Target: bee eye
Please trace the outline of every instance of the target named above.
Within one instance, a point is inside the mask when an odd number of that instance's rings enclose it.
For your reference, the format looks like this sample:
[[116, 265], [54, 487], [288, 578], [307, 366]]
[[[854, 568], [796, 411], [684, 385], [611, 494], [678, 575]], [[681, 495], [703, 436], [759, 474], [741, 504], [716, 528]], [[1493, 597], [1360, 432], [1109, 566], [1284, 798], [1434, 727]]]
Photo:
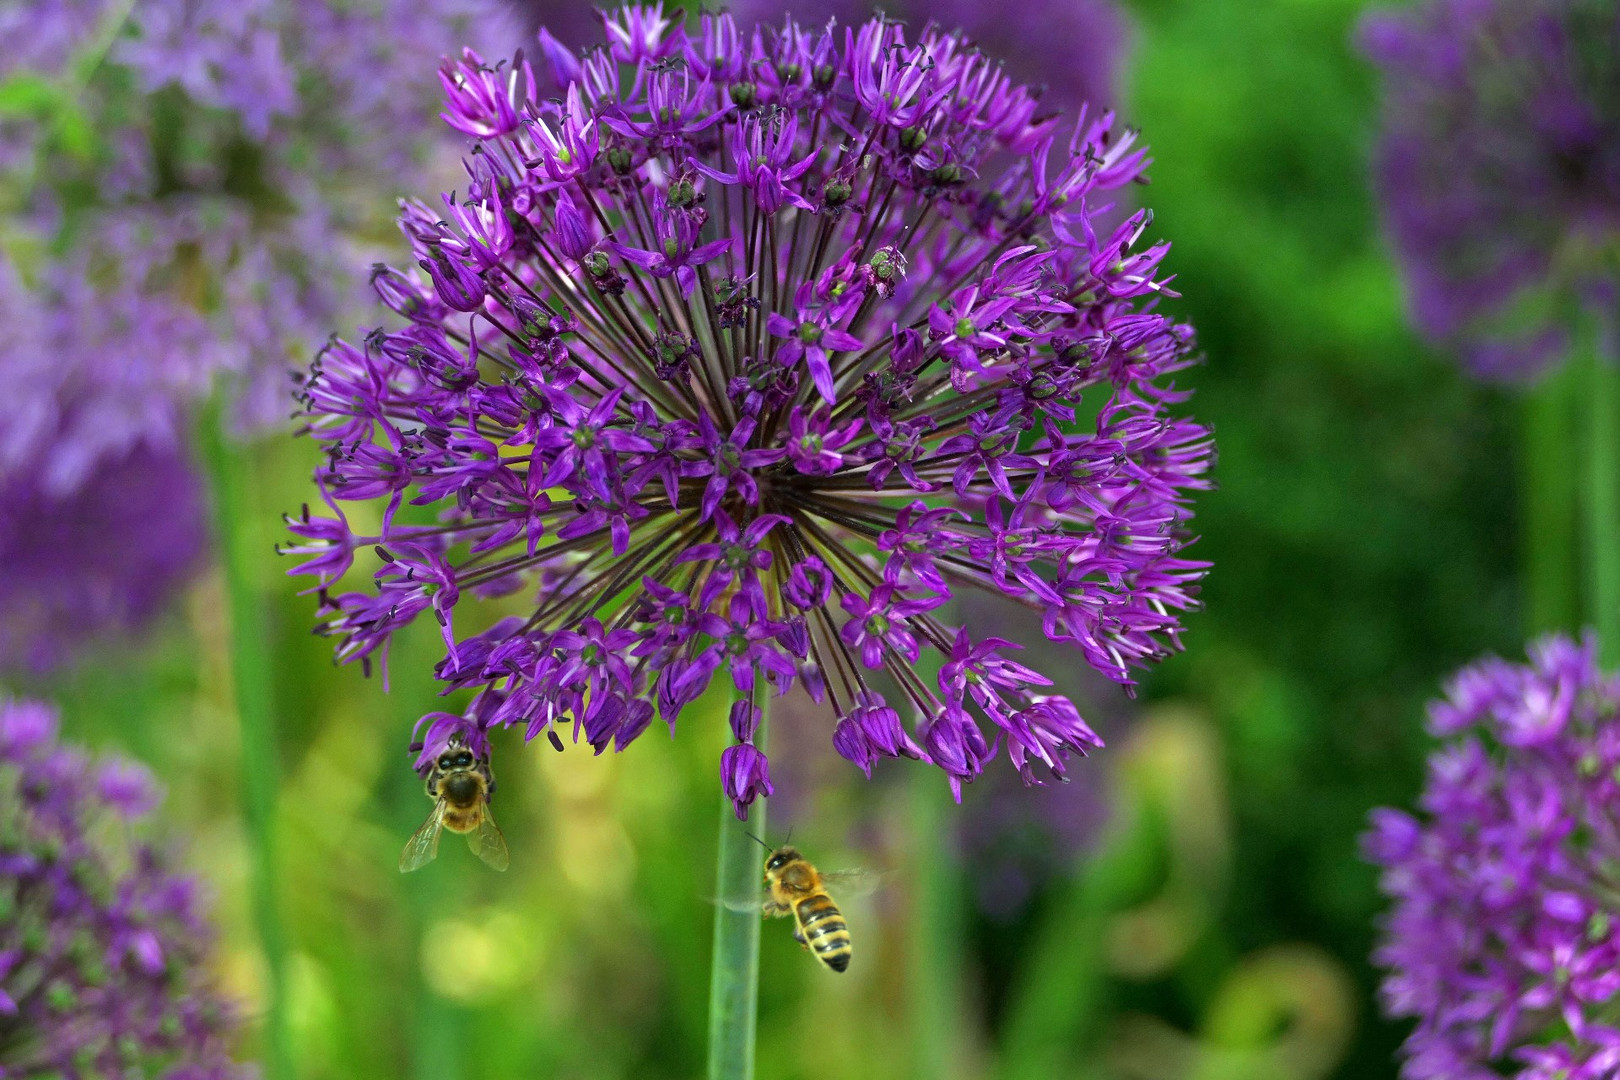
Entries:
[[441, 768], [447, 768], [451, 767], [451, 759], [449, 755], [443, 755], [438, 758], [437, 765]]

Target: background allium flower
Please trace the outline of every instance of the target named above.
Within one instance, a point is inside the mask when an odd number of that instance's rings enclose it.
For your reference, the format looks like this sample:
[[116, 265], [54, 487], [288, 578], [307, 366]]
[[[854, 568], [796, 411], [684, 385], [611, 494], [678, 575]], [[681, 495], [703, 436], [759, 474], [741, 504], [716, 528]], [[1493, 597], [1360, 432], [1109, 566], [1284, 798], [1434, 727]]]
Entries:
[[[192, 470], [179, 452], [142, 446], [123, 456], [103, 456], [83, 486], [61, 497], [45, 489], [42, 481], [22, 478], [7, 487], [0, 509], [0, 654], [8, 667], [41, 670], [57, 664], [79, 644], [102, 633], [133, 629], [158, 612], [199, 561], [205, 536], [202, 501]], [[85, 550], [85, 537], [100, 538], [94, 549]]]
[[1561, 359], [1567, 349], [1570, 298], [1592, 295], [1612, 307], [1620, 270], [1620, 8], [1611, 0], [1430, 0], [1408, 11], [1370, 16], [1361, 27], [1362, 48], [1385, 73], [1384, 131], [1376, 153], [1376, 178], [1389, 231], [1405, 272], [1413, 315], [1424, 334], [1457, 350], [1471, 370], [1486, 377], [1528, 377]]
[[[432, 70], [440, 55], [470, 42], [507, 48], [517, 35], [501, 0], [410, 2], [146, 0], [134, 5], [32, 2], [0, 12], [0, 30], [16, 21], [20, 47], [0, 56], [0, 85], [31, 86], [38, 106], [0, 116], [0, 206], [9, 216], [0, 242], [0, 304], [9, 328], [0, 343], [0, 369], [9, 393], [0, 420], [0, 504], [30, 503], [45, 521], [34, 531], [66, 536], [82, 551], [127, 543], [150, 554], [166, 548], [163, 582], [172, 585], [200, 547], [201, 527], [188, 479], [178, 470], [193, 407], [224, 380], [243, 424], [281, 421], [288, 407], [288, 374], [364, 296], [368, 235], [384, 231], [398, 187], [427, 177], [439, 90]], [[107, 625], [91, 613], [156, 609], [157, 602], [63, 605], [73, 592], [51, 576], [7, 585], [28, 594], [8, 613], [7, 634], [28, 633], [19, 611], [37, 616], [36, 633], [68, 645], [63, 629]], [[182, 544], [173, 517], [153, 512], [124, 518], [116, 534], [89, 531], [107, 516], [83, 513], [86, 490], [107, 488], [114, 473], [184, 517], [193, 539]], [[109, 595], [151, 591], [151, 581], [109, 581]], [[142, 462], [162, 464], [137, 477]]]
[[1365, 843], [1369, 859], [1384, 867], [1383, 888], [1395, 901], [1374, 959], [1391, 970], [1382, 990], [1390, 1014], [1417, 1017], [1418, 1025], [1405, 1045], [1404, 1077], [1470, 1080], [1511, 1076], [1537, 1080], [1620, 1076], [1620, 1028], [1615, 1025], [1616, 992], [1620, 990], [1620, 928], [1614, 921], [1620, 839], [1613, 808], [1620, 804], [1620, 682], [1597, 671], [1596, 645], [1553, 636], [1532, 648], [1527, 666], [1489, 658], [1460, 672], [1430, 714], [1430, 730], [1448, 741], [1433, 756], [1418, 818], [1393, 809], [1375, 810]]
[[132, 827], [158, 802], [155, 784], [141, 767], [117, 760], [97, 762], [57, 741], [55, 711], [40, 703], [0, 699], [0, 914], [0, 1077], [144, 1076], [188, 1080], [252, 1076], [252, 1071], [232, 1063], [227, 1048], [233, 1025], [231, 1012], [211, 991], [204, 968], [210, 935], [195, 880], [170, 872], [160, 851], [131, 837]]
[[[937, 610], [964, 587], [1000, 592], [1042, 612], [1044, 630], [1119, 683], [1172, 647], [1204, 566], [1182, 558], [1190, 493], [1205, 486], [1209, 433], [1173, 413], [1186, 396], [1164, 380], [1188, 364], [1192, 332], [1155, 311], [1166, 244], [1144, 244], [1145, 211], [1109, 231], [1093, 227], [1117, 189], [1141, 177], [1146, 155], [1103, 114], [1048, 119], [1027, 90], [957, 36], [875, 20], [853, 28], [745, 27], [720, 14], [690, 35], [655, 8], [629, 8], [604, 20], [609, 47], [576, 57], [549, 49], [549, 72], [465, 60], [447, 87], [457, 125], [487, 131], [469, 158], [467, 195], [407, 206], [402, 222], [420, 270], [378, 270], [379, 295], [408, 325], [328, 347], [304, 390], [310, 429], [328, 453], [316, 479], [331, 500], [388, 500], [378, 536], [355, 536], [342, 516], [293, 520], [320, 583], [325, 626], [344, 661], [381, 655], [394, 630], [431, 608], [447, 642], [439, 679], [478, 692], [466, 717], [436, 715], [423, 730], [424, 762], [460, 727], [477, 748], [490, 725], [521, 725], [529, 739], [564, 721], [599, 751], [630, 742], [657, 711], [669, 724], [718, 677], [753, 704], [762, 675], [777, 695], [800, 684], [835, 713], [834, 746], [860, 768], [897, 755], [933, 761], [959, 792], [1001, 749], [1030, 783], [1099, 743], [1074, 706], [1013, 656], [1015, 644], [943, 624]], [[744, 711], [721, 771], [740, 813], [771, 781]], [[475, 632], [457, 608], [465, 598], [518, 591], [533, 596], [532, 610]], [[370, 592], [329, 592], [357, 548], [377, 545], [383, 562]], [[401, 505], [439, 506], [438, 525], [412, 524]], [[936, 679], [917, 670], [924, 653], [941, 665]]]

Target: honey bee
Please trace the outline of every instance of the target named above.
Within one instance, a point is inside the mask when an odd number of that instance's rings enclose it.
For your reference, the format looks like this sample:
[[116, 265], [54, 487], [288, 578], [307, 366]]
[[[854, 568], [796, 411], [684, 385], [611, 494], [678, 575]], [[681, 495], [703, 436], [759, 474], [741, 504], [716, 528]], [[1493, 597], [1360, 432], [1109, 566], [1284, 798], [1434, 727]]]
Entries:
[[414, 871], [436, 858], [441, 831], [445, 828], [466, 835], [471, 850], [496, 871], [505, 871], [509, 864], [509, 852], [503, 836], [492, 816], [489, 803], [496, 785], [487, 757], [476, 757], [460, 736], [455, 736], [435, 761], [426, 778], [426, 794], [436, 800], [433, 811], [406, 844], [400, 858], [399, 868], [402, 873]]
[[851, 937], [842, 912], [827, 891], [828, 884], [844, 883], [861, 892], [870, 886], [871, 876], [865, 871], [844, 871], [822, 874], [795, 848], [784, 846], [770, 851], [764, 866], [764, 883], [766, 894], [760, 909], [766, 917], [784, 917], [791, 914], [795, 921], [794, 938], [832, 971], [846, 971], [853, 953]]

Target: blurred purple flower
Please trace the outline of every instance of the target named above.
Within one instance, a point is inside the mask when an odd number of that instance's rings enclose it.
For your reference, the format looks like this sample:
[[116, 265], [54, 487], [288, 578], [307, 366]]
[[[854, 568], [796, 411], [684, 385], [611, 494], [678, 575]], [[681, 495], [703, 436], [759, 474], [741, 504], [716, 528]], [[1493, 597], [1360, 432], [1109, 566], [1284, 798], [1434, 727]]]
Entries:
[[1364, 843], [1368, 859], [1384, 868], [1383, 889], [1394, 901], [1373, 960], [1389, 969], [1382, 995], [1390, 1015], [1416, 1017], [1417, 1026], [1405, 1044], [1402, 1076], [1418, 1080], [1562, 1080], [1616, 1076], [1620, 1065], [1620, 1028], [1614, 1023], [1620, 988], [1620, 925], [1615, 924], [1616, 866], [1620, 866], [1620, 830], [1612, 809], [1620, 803], [1620, 682], [1598, 671], [1595, 645], [1553, 636], [1532, 647], [1527, 666], [1489, 658], [1460, 672], [1430, 712], [1430, 730], [1447, 741], [1433, 755], [1418, 817], [1392, 808], [1375, 810]]
[[[240, 423], [251, 430], [285, 418], [294, 357], [307, 356], [362, 299], [371, 256], [361, 238], [387, 220], [400, 187], [432, 176], [429, 147], [454, 133], [438, 121], [437, 61], [468, 42], [507, 49], [517, 34], [501, 0], [386, 0], [357, 4], [334, 0], [143, 0], [139, 5], [29, 0], [0, 12], [0, 27], [20, 44], [0, 57], [0, 80], [42, 87], [39, 108], [0, 120], [0, 192], [16, 226], [0, 245], [0, 308], [9, 330], [0, 343], [0, 373], [11, 392], [0, 418], [0, 502], [33, 506], [41, 520], [5, 535], [8, 553], [48, 535], [59, 548], [124, 552], [89, 570], [96, 587], [56, 577], [82, 574], [70, 561], [31, 547], [44, 577], [4, 583], [17, 602], [0, 615], [0, 634], [12, 643], [39, 639], [0, 655], [0, 667], [70, 656], [73, 634], [123, 626], [161, 607], [161, 592], [181, 582], [202, 545], [191, 482], [181, 470], [193, 407], [220, 386], [229, 395]], [[85, 492], [107, 493], [114, 475], [178, 514], [133, 513], [116, 519], [92, 510]], [[149, 572], [119, 583], [113, 571]]]
[[[146, 92], [177, 84], [193, 102], [235, 115], [250, 138], [277, 147], [300, 142], [318, 158], [300, 169], [309, 179], [319, 181], [318, 166], [373, 185], [347, 194], [365, 200], [406, 191], [434, 141], [425, 120], [438, 112], [439, 96], [433, 73], [443, 57], [468, 46], [497, 52], [511, 47], [521, 33], [513, 3], [500, 0], [252, 0], [142, 0], [131, 17], [139, 32], [119, 41], [114, 58], [132, 69]], [[414, 139], [399, 138], [402, 131], [421, 132]]]
[[602, 23], [598, 8], [569, 0], [520, 0], [519, 6], [527, 14], [527, 24], [539, 27], [546, 36], [559, 46], [573, 52], [599, 41], [602, 35]]
[[1620, 7], [1610, 0], [1428, 0], [1412, 8], [1367, 16], [1360, 27], [1360, 45], [1384, 75], [1383, 132], [1375, 154], [1375, 176], [1388, 232], [1406, 276], [1409, 303], [1419, 330], [1428, 338], [1456, 351], [1470, 371], [1483, 378], [1525, 380], [1560, 362], [1568, 349], [1571, 309], [1581, 302], [1613, 305], [1620, 272], [1613, 253], [1620, 238]]
[[0, 699], [0, 920], [0, 1078], [148, 1076], [180, 1080], [245, 1080], [254, 1070], [232, 1063], [228, 1050], [235, 1026], [232, 1010], [214, 994], [205, 971], [210, 934], [195, 880], [171, 873], [163, 854], [115, 824], [138, 823], [158, 799], [157, 787], [145, 770], [125, 760], [94, 764], [85, 754], [57, 742], [55, 712], [41, 703]]
[[24, 470], [0, 489], [0, 656], [7, 668], [41, 670], [57, 665], [80, 644], [113, 631], [131, 631], [159, 612], [200, 561], [206, 533], [202, 502], [192, 470], [176, 449], [142, 445], [124, 453], [104, 455], [82, 485], [63, 494], [44, 487], [45, 467]]
[[0, 33], [10, 44], [4, 57], [0, 59], [0, 72], [22, 69], [53, 72], [63, 69], [76, 49], [92, 38], [111, 5], [111, 0], [57, 0], [53, 3], [37, 5], [32, 11], [27, 4], [9, 4], [0, 9]]
[[[327, 452], [317, 480], [336, 501], [387, 499], [378, 536], [357, 536], [335, 519], [297, 519], [295, 526], [340, 660], [370, 663], [400, 626], [431, 606], [448, 639], [441, 682], [478, 691], [464, 723], [472, 740], [494, 725], [521, 725], [530, 739], [569, 718], [600, 750], [630, 702], [656, 702], [669, 725], [718, 675], [751, 696], [801, 685], [836, 714], [834, 745], [864, 770], [880, 757], [909, 756], [939, 764], [957, 792], [1007, 745], [1026, 784], [1054, 776], [1099, 741], [1045, 676], [1006, 655], [1018, 646], [945, 626], [934, 611], [962, 589], [1004, 594], [1043, 613], [1043, 630], [1118, 683], [1171, 650], [1206, 566], [1183, 558], [1192, 494], [1207, 485], [1210, 433], [1176, 414], [1188, 396], [1167, 381], [1191, 361], [1192, 331], [1157, 312], [1165, 244], [1139, 245], [1148, 217], [1097, 229], [1117, 190], [1141, 177], [1146, 155], [1108, 116], [1045, 117], [1029, 92], [955, 35], [875, 20], [840, 33], [788, 23], [756, 29], [708, 15], [691, 36], [650, 7], [605, 15], [608, 48], [573, 56], [549, 48], [545, 74], [504, 76], [469, 59], [447, 83], [450, 113], [465, 129], [493, 132], [467, 167], [475, 182], [441, 214], [411, 202], [401, 220], [423, 271], [379, 273], [379, 296], [411, 326], [326, 348], [305, 387], [310, 430]], [[488, 590], [512, 592], [515, 577], [536, 583], [533, 614], [457, 640], [455, 606]], [[739, 811], [771, 781], [743, 725], [722, 769]], [[386, 562], [370, 590], [339, 592], [333, 571], [375, 544]], [[440, 508], [439, 525], [408, 524], [394, 513], [403, 500]], [[611, 646], [580, 638], [593, 619], [620, 636]], [[936, 680], [914, 671], [925, 652], [950, 662]], [[907, 701], [903, 718], [878, 688], [891, 680]]]

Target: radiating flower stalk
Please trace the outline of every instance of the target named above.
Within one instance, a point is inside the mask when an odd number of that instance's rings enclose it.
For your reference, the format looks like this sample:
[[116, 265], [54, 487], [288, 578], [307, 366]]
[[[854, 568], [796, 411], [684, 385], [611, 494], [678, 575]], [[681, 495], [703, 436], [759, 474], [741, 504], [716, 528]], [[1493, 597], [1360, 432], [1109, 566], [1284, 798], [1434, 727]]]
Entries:
[[[1068, 759], [1101, 743], [1050, 680], [1006, 655], [1016, 644], [943, 624], [934, 613], [963, 587], [1001, 593], [1042, 612], [1044, 631], [1120, 684], [1173, 649], [1205, 565], [1184, 557], [1191, 495], [1207, 485], [1209, 432], [1175, 413], [1188, 396], [1168, 379], [1192, 361], [1192, 333], [1156, 310], [1168, 290], [1145, 210], [1102, 230], [1115, 191], [1141, 178], [1147, 157], [1107, 114], [1057, 118], [957, 35], [876, 19], [855, 27], [740, 26], [727, 15], [705, 16], [692, 35], [653, 7], [604, 16], [606, 47], [575, 55], [541, 32], [542, 72], [522, 58], [492, 65], [473, 53], [443, 67], [447, 123], [470, 137], [465, 193], [402, 206], [416, 269], [377, 268], [373, 285], [403, 325], [328, 345], [303, 385], [309, 432], [326, 452], [315, 479], [332, 512], [289, 519], [340, 661], [384, 660], [394, 631], [431, 611], [446, 651], [435, 672], [445, 691], [472, 691], [465, 710], [428, 714], [418, 726], [419, 768], [457, 736], [481, 753], [496, 725], [622, 751], [660, 716], [670, 728], [717, 676], [735, 688], [720, 784], [738, 819], [773, 787], [758, 733], [764, 698], [799, 684], [828, 708], [833, 746], [860, 769], [901, 756], [938, 766], [957, 796], [1002, 749], [1028, 784], [1064, 775]], [[382, 501], [378, 533], [356, 534], [340, 503]], [[371, 589], [337, 590], [360, 551], [379, 558]], [[508, 613], [468, 625], [469, 598]], [[439, 510], [433, 525], [400, 513], [405, 501]]]
[[1370, 859], [1384, 868], [1383, 887], [1394, 901], [1374, 960], [1389, 969], [1382, 993], [1391, 1015], [1416, 1017], [1418, 1024], [1403, 1048], [1403, 1076], [1416, 1080], [1595, 1080], [1620, 1073], [1620, 877], [1620, 829], [1613, 808], [1620, 803], [1620, 680], [1599, 670], [1596, 643], [1552, 636], [1531, 648], [1528, 665], [1489, 659], [1461, 671], [1430, 711], [1430, 729], [1445, 742], [1432, 756], [1419, 814], [1377, 810], [1365, 844]]
[[141, 767], [121, 759], [99, 761], [57, 740], [55, 711], [42, 703], [0, 699], [0, 1078], [141, 1076], [174, 1080], [245, 1080], [254, 1072], [233, 1062], [229, 1053], [236, 1023], [231, 1009], [212, 991], [205, 969], [210, 933], [196, 880], [174, 873], [162, 851], [134, 836], [159, 800], [156, 785]]
[[1385, 122], [1374, 165], [1386, 221], [1404, 272], [1416, 325], [1429, 339], [1455, 352], [1470, 371], [1484, 378], [1527, 381], [1555, 373], [1528, 392], [1526, 530], [1532, 623], [1539, 625], [1597, 624], [1604, 650], [1620, 645], [1620, 379], [1616, 375], [1616, 313], [1620, 300], [1620, 7], [1610, 0], [1429, 0], [1412, 9], [1371, 16], [1361, 28], [1364, 49], [1385, 74]]

